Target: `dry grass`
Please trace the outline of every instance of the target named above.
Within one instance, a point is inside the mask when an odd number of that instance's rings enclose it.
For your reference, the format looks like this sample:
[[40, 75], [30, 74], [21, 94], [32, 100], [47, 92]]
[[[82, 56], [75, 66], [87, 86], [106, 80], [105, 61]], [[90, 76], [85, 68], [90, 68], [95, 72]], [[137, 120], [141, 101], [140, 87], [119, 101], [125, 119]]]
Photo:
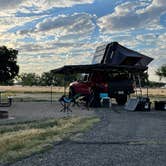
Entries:
[[[50, 101], [51, 95], [51, 87], [47, 87], [31, 86], [33, 87], [25, 86], [0, 86], [0, 90], [3, 90], [7, 93], [2, 93], [2, 100], [6, 101], [8, 96], [12, 96], [15, 98], [12, 100], [17, 101]], [[152, 101], [155, 100], [165, 100], [166, 98], [166, 88], [150, 88], [148, 92], [149, 96]], [[64, 91], [64, 88], [62, 87], [52, 87], [52, 96], [54, 101], [58, 100]], [[142, 90], [144, 95], [146, 96], [147, 90], [148, 89], [143, 88]], [[132, 94], [132, 96], [135, 96], [135, 94]]]
[[[148, 94], [154, 96], [156, 95], [161, 96], [166, 96], [166, 88], [151, 88], [148, 90]], [[143, 89], [145, 88], [141, 89], [143, 90], [143, 94], [146, 94], [147, 93], [147, 89]]]
[[[24, 92], [39, 93], [49, 92], [50, 94], [51, 88], [51, 87], [47, 86], [42, 87], [40, 86], [31, 86], [33, 87], [27, 86], [0, 86], [0, 90], [3, 90], [9, 92], [22, 92], [20, 93]], [[166, 96], [166, 88], [149, 88], [149, 94], [152, 95], [162, 95]], [[53, 86], [55, 87], [52, 87], [52, 91], [54, 92], [61, 93], [65, 90], [64, 89], [63, 87]], [[146, 94], [146, 89], [144, 88], [142, 89], [144, 94]]]
[[73, 118], [63, 118], [58, 120], [52, 119], [47, 120], [43, 121], [38, 121], [22, 123], [5, 125], [6, 126], [0, 126], [0, 135], [1, 133], [0, 142], [0, 163], [7, 163], [12, 162], [24, 157], [31, 155], [35, 153], [44, 151], [51, 147], [52, 147], [54, 141], [60, 141], [67, 138], [67, 139], [79, 132], [82, 132], [91, 127], [93, 123], [95, 123], [99, 121], [99, 119], [94, 117], [88, 118], [80, 118], [77, 117]]
[[[51, 91], [51, 87], [49, 86], [42, 86], [44, 87], [40, 86], [0, 86], [0, 90], [3, 90], [9, 92], [15, 92], [19, 93], [18, 92], [22, 93], [23, 92], [38, 93], [46, 93]], [[56, 86], [52, 87], [52, 92], [60, 92], [60, 93], [64, 91], [64, 88], [62, 87], [61, 87]]]

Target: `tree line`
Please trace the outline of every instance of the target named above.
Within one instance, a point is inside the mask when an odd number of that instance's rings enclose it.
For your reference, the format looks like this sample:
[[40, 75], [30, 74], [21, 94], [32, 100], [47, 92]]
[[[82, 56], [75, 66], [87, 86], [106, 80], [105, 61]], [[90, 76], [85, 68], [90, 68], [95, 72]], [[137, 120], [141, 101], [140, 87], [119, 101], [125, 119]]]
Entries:
[[50, 85], [57, 86], [63, 86], [68, 83], [74, 81], [78, 79], [79, 75], [77, 74], [73, 74], [69, 76], [65, 76], [58, 74], [54, 74], [51, 72], [45, 72], [40, 75], [39, 75], [35, 73], [23, 73], [17, 76], [16, 79], [17, 84], [25, 86], [52, 86]]
[[69, 83], [74, 81], [78, 79], [79, 79], [80, 75], [76, 74], [71, 75], [66, 77], [62, 75], [58, 74], [54, 74], [51, 72], [45, 72], [40, 75], [35, 73], [22, 73], [18, 75], [13, 79], [12, 79], [5, 81], [0, 81], [0, 85], [14, 85], [31, 86], [52, 86], [50, 85], [57, 86], [64, 86], [65, 84], [69, 84]]

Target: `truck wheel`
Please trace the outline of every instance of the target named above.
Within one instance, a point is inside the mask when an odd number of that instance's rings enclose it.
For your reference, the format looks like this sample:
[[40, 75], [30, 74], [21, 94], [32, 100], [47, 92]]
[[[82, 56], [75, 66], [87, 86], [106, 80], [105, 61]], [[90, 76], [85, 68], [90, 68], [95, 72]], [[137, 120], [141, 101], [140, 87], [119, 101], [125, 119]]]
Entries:
[[123, 95], [116, 97], [116, 101], [118, 105], [125, 105], [125, 104], [127, 101], [127, 95]]
[[75, 92], [73, 87], [70, 87], [69, 90], [69, 98], [73, 98], [75, 96]]

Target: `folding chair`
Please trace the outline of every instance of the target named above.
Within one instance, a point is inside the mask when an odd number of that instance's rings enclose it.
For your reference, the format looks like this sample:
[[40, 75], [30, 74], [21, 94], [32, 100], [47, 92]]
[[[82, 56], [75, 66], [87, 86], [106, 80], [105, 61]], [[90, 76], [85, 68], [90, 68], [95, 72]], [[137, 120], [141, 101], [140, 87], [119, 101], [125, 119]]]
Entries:
[[62, 96], [59, 100], [60, 104], [64, 107], [61, 109], [61, 113], [63, 111], [64, 112], [68, 111], [72, 112], [72, 109], [71, 111], [70, 106], [75, 106], [76, 104], [79, 108], [80, 106], [80, 105], [82, 98], [86, 97], [84, 96], [83, 96], [79, 93], [75, 95], [71, 98], [70, 98], [65, 95]]
[[68, 111], [72, 112], [72, 109], [71, 111], [70, 106], [73, 101], [74, 100], [67, 97], [68, 96], [63, 95], [59, 100], [60, 104], [64, 107], [59, 111], [62, 112], [70, 112]]

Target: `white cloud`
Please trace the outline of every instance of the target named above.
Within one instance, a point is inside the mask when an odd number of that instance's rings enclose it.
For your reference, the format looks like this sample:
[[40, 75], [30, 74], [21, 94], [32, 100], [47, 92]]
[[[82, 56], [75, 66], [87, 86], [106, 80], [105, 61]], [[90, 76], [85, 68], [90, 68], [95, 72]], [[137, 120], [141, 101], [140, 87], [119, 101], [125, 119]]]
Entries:
[[160, 24], [160, 16], [164, 13], [166, 12], [166, 1], [164, 0], [153, 0], [152, 3], [147, 2], [147, 3], [139, 1], [137, 2], [127, 2], [123, 3], [116, 7], [113, 13], [109, 14], [98, 19], [98, 24], [101, 29], [102, 32], [105, 33], [110, 33], [113, 31], [127, 31], [131, 30], [144, 28], [149, 29], [158, 29], [163, 27]]
[[[25, 29], [19, 33], [7, 32], [9, 33], [2, 33], [1, 38], [0, 44], [8, 46], [19, 50], [18, 61], [20, 68], [20, 72], [31, 72], [33, 71], [39, 73], [47, 71], [61, 66], [65, 64], [73, 64], [90, 63], [91, 61], [90, 56], [91, 58], [91, 52], [95, 49], [94, 43], [86, 43], [82, 40], [87, 40], [93, 31], [94, 31], [95, 25], [92, 20], [96, 17], [85, 13], [80, 13], [82, 14], [64, 15], [46, 19], [36, 25], [32, 26], [28, 29], [25, 25]], [[6, 17], [6, 26], [10, 21], [14, 21], [13, 26], [14, 27], [18, 24], [17, 28], [19, 29], [23, 27], [25, 23], [30, 23], [35, 20], [24, 21], [20, 23], [14, 16], [12, 20], [11, 17]], [[67, 53], [69, 55], [69, 59], [70, 60], [66, 61], [66, 57]], [[52, 40], [48, 40], [49, 36], [53, 36]], [[50, 23], [54, 26], [49, 27]], [[40, 54], [40, 59], [38, 58]], [[10, 27], [10, 25], [8, 29], [12, 27]], [[31, 19], [31, 17], [28, 18]]]
[[17, 34], [25, 36], [29, 35], [30, 36], [36, 39], [37, 42], [43, 41], [43, 39], [45, 39], [49, 36], [51, 36], [54, 40], [55, 41], [60, 41], [61, 43], [61, 40], [66, 42], [67, 43], [73, 41], [78, 42], [88, 38], [93, 32], [96, 26], [93, 20], [96, 16], [93, 16], [89, 14], [85, 13], [74, 13], [76, 14], [68, 15], [62, 15], [54, 17], [48, 17], [43, 20], [30, 29], [26, 29], [18, 31]]
[[36, 18], [37, 20], [37, 16], [27, 17], [17, 17], [12, 15], [10, 16], [6, 16], [0, 17], [0, 23], [1, 27], [0, 29], [0, 33], [5, 32], [6, 32], [12, 28], [13, 28], [17, 27], [22, 26], [27, 23], [29, 23], [35, 20]]
[[70, 7], [74, 5], [83, 4], [93, 3], [94, 0], [66, 0], [68, 1], [64, 0], [35, 0], [31, 1], [28, 1], [27, 4], [32, 5], [34, 5], [39, 8], [43, 9], [53, 7]]
[[[44, 43], [42, 49], [39, 48], [39, 46], [33, 46], [33, 44], [25, 45], [22, 46], [21, 50], [22, 50], [20, 54], [18, 56], [18, 62], [20, 65], [20, 73], [25, 72], [35, 72], [40, 74], [40, 73], [48, 71], [64, 65], [75, 64], [84, 64], [91, 63], [91, 60], [93, 56], [93, 54], [91, 54], [90, 49], [93, 50], [95, 47], [94, 43], [81, 43], [77, 45], [75, 44], [77, 43], [68, 43], [68, 45], [65, 43], [50, 43], [46, 46], [44, 46]], [[31, 51], [31, 47], [36, 50]], [[50, 48], [46, 47], [50, 46]], [[42, 46], [41, 44], [40, 47]]]
[[61, 34], [65, 35], [76, 34], [88, 33], [93, 31], [95, 27], [94, 23], [92, 21], [93, 16], [90, 15], [86, 13], [80, 13], [82, 14], [78, 14], [68, 15], [60, 16], [52, 18], [47, 18], [40, 23], [36, 25], [36, 27], [35, 31], [37, 32], [44, 31], [48, 31], [53, 30], [58, 33], [57, 34], [61, 35]]
[[0, 14], [2, 15], [5, 10], [6, 12], [6, 14], [11, 12], [14, 13], [19, 10], [20, 11], [27, 12], [25, 13], [31, 12], [29, 9], [29, 11], [24, 7], [33, 7], [33, 12], [36, 13], [43, 11], [41, 10], [46, 10], [54, 7], [58, 8], [60, 7], [64, 8], [65, 7], [71, 7], [75, 5], [82, 4], [86, 4], [93, 3], [94, 0], [61, 0], [0, 0], [0, 10], [1, 10]]

